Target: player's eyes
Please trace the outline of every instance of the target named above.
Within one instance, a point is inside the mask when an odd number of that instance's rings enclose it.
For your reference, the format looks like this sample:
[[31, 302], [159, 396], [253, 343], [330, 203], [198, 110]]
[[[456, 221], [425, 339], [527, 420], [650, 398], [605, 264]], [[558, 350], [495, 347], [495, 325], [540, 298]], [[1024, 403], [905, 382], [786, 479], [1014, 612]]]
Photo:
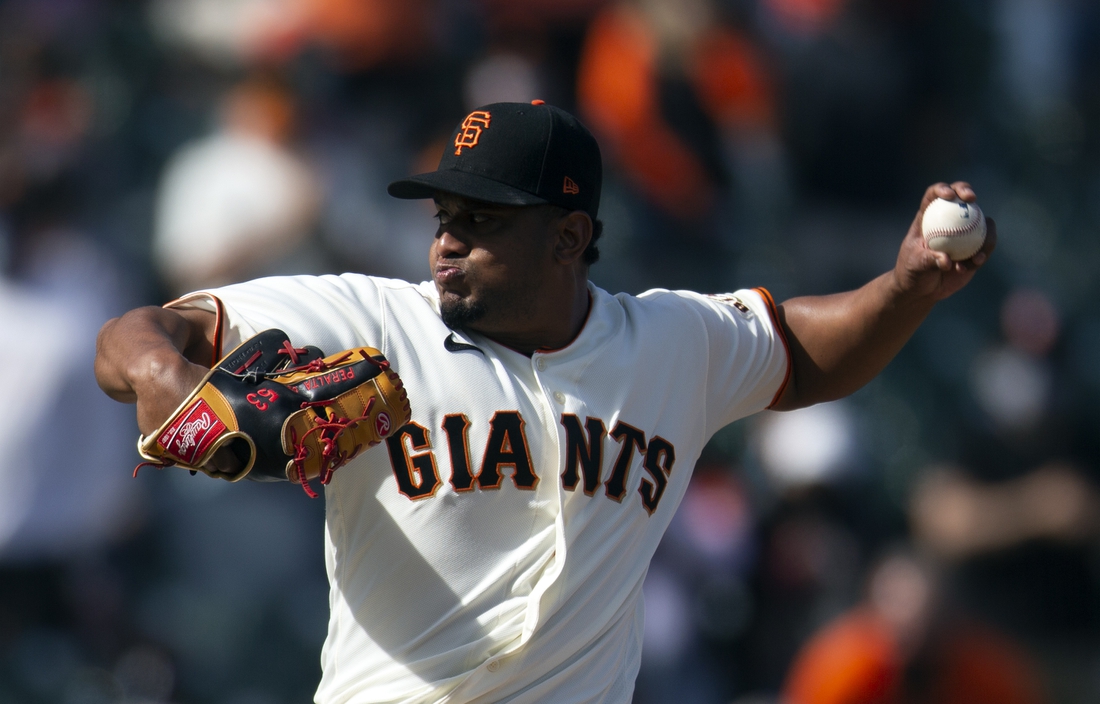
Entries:
[[437, 220], [440, 226], [445, 226], [450, 225], [460, 218], [469, 224], [478, 225], [486, 223], [493, 219], [492, 214], [477, 212], [464, 212], [455, 214], [442, 210], [438, 210], [433, 217]]

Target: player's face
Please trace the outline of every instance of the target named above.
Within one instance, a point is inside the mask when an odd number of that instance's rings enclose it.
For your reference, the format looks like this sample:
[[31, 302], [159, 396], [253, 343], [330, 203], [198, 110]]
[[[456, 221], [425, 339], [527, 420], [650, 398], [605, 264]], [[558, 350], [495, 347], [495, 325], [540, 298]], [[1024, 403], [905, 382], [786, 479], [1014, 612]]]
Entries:
[[451, 328], [463, 327], [490, 335], [507, 336], [529, 329], [538, 323], [539, 312], [546, 302], [541, 300], [545, 283], [553, 260], [553, 229], [556, 213], [553, 208], [537, 206], [517, 207], [488, 204], [456, 196], [442, 195], [436, 198], [438, 226], [430, 254], [431, 271], [440, 296], [443, 321]]

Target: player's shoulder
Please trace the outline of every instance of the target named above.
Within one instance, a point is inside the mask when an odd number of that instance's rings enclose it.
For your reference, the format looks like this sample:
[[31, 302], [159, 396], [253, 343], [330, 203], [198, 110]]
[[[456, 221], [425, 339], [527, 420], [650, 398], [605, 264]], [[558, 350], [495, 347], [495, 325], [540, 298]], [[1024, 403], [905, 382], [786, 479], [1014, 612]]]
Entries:
[[345, 274], [341, 277], [346, 279], [349, 286], [360, 289], [369, 289], [377, 293], [379, 299], [396, 307], [410, 307], [424, 308], [431, 311], [438, 311], [438, 292], [433, 282], [427, 281], [415, 283], [400, 279], [394, 279], [358, 274]]
[[337, 274], [274, 276], [260, 278], [203, 292], [220, 300], [228, 306], [241, 312], [272, 310], [298, 311], [298, 314], [320, 318], [365, 316], [377, 320], [392, 316], [420, 316], [427, 318], [436, 314], [437, 306], [433, 284], [414, 284], [403, 280], [383, 278], [355, 273]]
[[383, 295], [408, 296], [427, 298], [431, 298], [436, 288], [431, 282], [422, 282], [416, 283], [401, 279], [388, 278], [358, 273], [343, 273], [332, 277], [341, 285], [353, 290], [367, 290], [376, 291]]
[[661, 327], [666, 330], [676, 328], [683, 330], [705, 328], [713, 333], [724, 330], [729, 331], [741, 329], [752, 330], [764, 329], [774, 326], [777, 319], [777, 311], [769, 293], [763, 288], [741, 289], [727, 293], [703, 293], [687, 290], [651, 289], [635, 296], [621, 295], [617, 296], [627, 316], [638, 324]]
[[635, 296], [620, 296], [624, 304], [639, 309], [648, 309], [673, 313], [688, 311], [727, 313], [734, 312], [741, 318], [752, 319], [756, 315], [766, 311], [770, 296], [765, 289], [742, 289], [727, 293], [703, 293], [687, 290], [674, 290], [657, 288], [649, 290]]
[[424, 284], [417, 284], [398, 279], [392, 279], [357, 273], [275, 276], [259, 278], [246, 282], [227, 286], [222, 290], [251, 289], [261, 289], [286, 297], [306, 298], [316, 296], [364, 299], [391, 296], [429, 297], [430, 292], [426, 291]]

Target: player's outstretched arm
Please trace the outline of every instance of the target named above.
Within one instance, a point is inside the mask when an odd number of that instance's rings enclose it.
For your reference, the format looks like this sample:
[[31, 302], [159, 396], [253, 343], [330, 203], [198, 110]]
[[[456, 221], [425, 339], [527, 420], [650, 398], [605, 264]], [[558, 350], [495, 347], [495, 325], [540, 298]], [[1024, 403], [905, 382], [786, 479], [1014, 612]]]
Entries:
[[936, 303], [963, 288], [986, 261], [996, 245], [996, 224], [987, 218], [987, 237], [982, 249], [969, 260], [954, 263], [946, 254], [928, 249], [921, 232], [921, 218], [929, 203], [938, 198], [976, 201], [976, 194], [967, 182], [934, 184], [926, 190], [918, 212], [901, 246], [895, 267], [857, 290], [828, 296], [794, 298], [779, 305], [779, 316], [787, 334], [792, 360], [792, 377], [783, 395], [773, 408], [780, 410], [790, 410], [843, 397], [857, 390], [877, 375], [901, 349]]
[[121, 402], [136, 403], [138, 425], [142, 433], [152, 432], [169, 416], [204, 377], [209, 369], [195, 362], [209, 362], [213, 352], [212, 341], [215, 324], [215, 314], [199, 310], [174, 310], [151, 306], [135, 309], [104, 324], [98, 336], [95, 369], [98, 384], [109, 396]]

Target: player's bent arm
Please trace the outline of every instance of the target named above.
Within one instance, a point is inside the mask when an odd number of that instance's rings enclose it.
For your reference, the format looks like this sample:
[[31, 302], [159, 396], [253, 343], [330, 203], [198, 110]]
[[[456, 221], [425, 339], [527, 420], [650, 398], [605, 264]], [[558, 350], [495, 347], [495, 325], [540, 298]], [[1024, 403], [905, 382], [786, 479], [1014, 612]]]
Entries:
[[880, 276], [859, 290], [834, 295], [791, 299], [779, 306], [779, 316], [787, 335], [792, 367], [792, 373], [786, 389], [773, 410], [790, 410], [841, 398], [856, 391], [876, 376], [901, 349], [931, 309], [935, 301], [909, 298], [890, 293], [892, 273]]
[[779, 318], [786, 334], [791, 357], [792, 374], [784, 393], [772, 408], [776, 410], [790, 410], [840, 398], [856, 391], [881, 372], [905, 344], [937, 302], [951, 295], [966, 285], [996, 246], [996, 224], [987, 219], [987, 238], [982, 250], [965, 262], [953, 262], [943, 253], [927, 249], [920, 231], [921, 213], [934, 198], [959, 198], [972, 202], [977, 198], [968, 184], [958, 182], [951, 185], [940, 183], [928, 188], [916, 217], [901, 246], [895, 268], [857, 290], [833, 295], [790, 299], [778, 307]]
[[104, 324], [97, 338], [95, 373], [97, 381], [103, 391], [116, 400], [136, 404], [139, 429], [145, 434], [154, 430], [165, 420], [204, 377], [208, 369], [197, 362], [205, 362], [211, 358], [215, 323], [215, 314], [199, 310], [176, 310], [150, 306], [133, 310]]

